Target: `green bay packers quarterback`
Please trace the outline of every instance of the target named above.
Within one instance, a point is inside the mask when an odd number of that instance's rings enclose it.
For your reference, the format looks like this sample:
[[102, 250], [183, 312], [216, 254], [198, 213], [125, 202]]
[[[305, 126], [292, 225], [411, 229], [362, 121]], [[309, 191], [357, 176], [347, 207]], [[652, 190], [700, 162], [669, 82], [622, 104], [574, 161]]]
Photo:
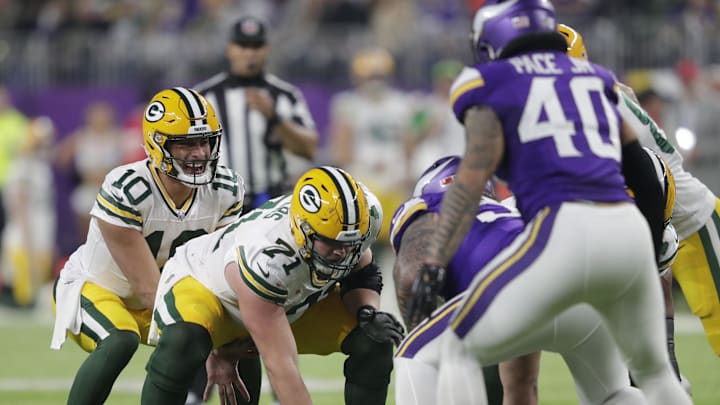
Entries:
[[392, 315], [378, 310], [382, 280], [381, 271], [374, 262], [370, 246], [375, 242], [382, 223], [382, 209], [375, 196], [343, 170], [328, 166], [314, 168], [301, 175], [292, 193], [272, 199], [225, 228], [189, 241], [167, 263], [159, 283], [150, 338], [159, 342], [149, 361], [142, 396], [142, 404], [183, 404], [195, 372], [205, 361], [208, 372], [207, 392], [217, 383], [222, 403], [235, 404], [239, 394], [257, 404], [259, 385], [247, 388], [236, 371], [237, 363], [245, 361], [239, 347], [252, 348], [250, 352], [259, 353], [279, 402], [285, 404], [311, 404], [311, 399], [297, 366], [297, 354], [325, 354], [341, 352], [349, 356], [344, 364], [346, 404], [385, 404], [392, 366], [393, 344], [399, 343], [403, 333], [402, 327]]
[[155, 295], [162, 267], [182, 243], [198, 236], [209, 233], [236, 220], [241, 213], [244, 190], [242, 181], [234, 172], [217, 164], [222, 128], [212, 105], [194, 90], [176, 87], [161, 91], [154, 96], [146, 108], [142, 127], [147, 159], [115, 168], [107, 174], [90, 213], [92, 217], [86, 242], [73, 253], [58, 277], [53, 293], [56, 315], [51, 347], [58, 350], [68, 336], [89, 354], [77, 372], [68, 399], [68, 404], [101, 404], [105, 402], [117, 377], [135, 352], [140, 342], [146, 343]]

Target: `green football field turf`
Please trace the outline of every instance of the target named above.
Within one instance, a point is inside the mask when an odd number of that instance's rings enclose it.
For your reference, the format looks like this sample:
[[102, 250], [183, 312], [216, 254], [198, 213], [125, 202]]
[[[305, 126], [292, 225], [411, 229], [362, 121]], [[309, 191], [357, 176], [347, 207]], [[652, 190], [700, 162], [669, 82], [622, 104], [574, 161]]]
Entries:
[[[51, 405], [64, 404], [73, 376], [85, 355], [73, 342], [66, 342], [61, 351], [53, 351], [48, 348], [51, 331], [51, 320], [26, 319], [23, 315], [2, 311], [0, 317], [0, 404], [15, 405]], [[691, 381], [695, 405], [715, 405], [720, 403], [720, 360], [713, 354], [704, 337], [695, 327], [688, 331], [680, 331], [677, 335], [677, 352], [683, 374]], [[299, 361], [316, 405], [342, 405], [342, 355], [325, 356], [303, 356]], [[570, 376], [559, 356], [546, 353], [543, 357], [539, 391], [542, 405], [563, 405], [578, 404]], [[148, 347], [141, 347], [133, 360], [117, 382], [107, 404], [112, 405], [137, 405], [144, 374], [143, 368], [149, 354]], [[272, 402], [267, 392], [260, 403], [268, 405]], [[394, 404], [392, 389], [387, 404]], [[210, 404], [219, 404], [215, 395]]]

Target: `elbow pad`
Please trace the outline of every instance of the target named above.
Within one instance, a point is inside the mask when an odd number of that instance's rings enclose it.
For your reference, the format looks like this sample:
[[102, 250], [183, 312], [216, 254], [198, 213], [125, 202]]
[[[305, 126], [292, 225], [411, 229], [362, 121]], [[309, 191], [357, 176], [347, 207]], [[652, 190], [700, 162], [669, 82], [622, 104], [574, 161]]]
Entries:
[[622, 151], [622, 172], [625, 178], [627, 187], [632, 191], [636, 204], [648, 223], [651, 231], [656, 261], [660, 255], [665, 225], [664, 220], [665, 197], [663, 193], [663, 188], [659, 181], [651, 158], [642, 148], [637, 140], [623, 146]]
[[341, 297], [351, 290], [359, 288], [364, 288], [374, 290], [380, 294], [383, 286], [382, 278], [382, 274], [378, 265], [374, 261], [362, 268], [354, 271], [341, 281]]

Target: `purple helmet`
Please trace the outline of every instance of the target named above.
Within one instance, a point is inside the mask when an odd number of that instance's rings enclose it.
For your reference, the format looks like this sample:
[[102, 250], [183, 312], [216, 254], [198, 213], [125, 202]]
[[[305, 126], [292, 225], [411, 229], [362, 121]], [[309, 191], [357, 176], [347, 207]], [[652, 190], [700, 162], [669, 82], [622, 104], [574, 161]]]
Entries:
[[[419, 178], [415, 186], [413, 193], [414, 197], [431, 194], [444, 193], [452, 182], [462, 160], [460, 156], [453, 155], [444, 157], [439, 159], [435, 162], [427, 169], [423, 173]], [[491, 178], [486, 185], [484, 194], [491, 198], [496, 199], [494, 188], [494, 182]]]
[[553, 5], [549, 0], [487, 0], [482, 7], [478, 9], [473, 19], [471, 36], [473, 52], [477, 63], [485, 63], [497, 59], [508, 43], [520, 36], [531, 33], [547, 31], [551, 32], [556, 30], [556, 17]]

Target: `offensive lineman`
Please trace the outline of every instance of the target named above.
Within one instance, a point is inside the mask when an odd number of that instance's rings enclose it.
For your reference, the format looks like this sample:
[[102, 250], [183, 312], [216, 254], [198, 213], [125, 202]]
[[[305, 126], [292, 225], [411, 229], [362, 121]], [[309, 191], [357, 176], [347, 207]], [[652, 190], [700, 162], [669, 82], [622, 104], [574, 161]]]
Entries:
[[227, 228], [196, 239], [183, 246], [167, 264], [161, 278], [155, 303], [154, 320], [150, 341], [159, 340], [147, 366], [148, 372], [143, 389], [142, 403], [147, 405], [182, 404], [197, 368], [206, 362], [208, 373], [208, 389], [214, 384], [218, 384], [221, 403], [237, 404], [237, 393], [250, 400], [248, 391], [259, 392], [258, 387], [248, 390], [234, 369], [243, 354], [238, 354], [238, 347], [256, 347], [263, 361], [273, 389], [280, 403], [302, 405], [312, 403], [297, 366], [298, 353], [324, 354], [342, 352], [348, 355], [345, 365], [345, 403], [352, 405], [385, 404], [392, 366], [392, 348], [402, 337], [402, 327], [392, 315], [378, 310], [382, 279], [380, 269], [373, 261], [370, 245], [376, 240], [382, 221], [382, 211], [377, 198], [344, 171], [328, 165], [308, 170], [296, 183], [293, 193], [270, 200]]
[[51, 348], [58, 350], [68, 335], [89, 354], [76, 374], [68, 399], [68, 405], [101, 404], [105, 402], [116, 379], [138, 348], [139, 343], [147, 340], [155, 294], [163, 265], [185, 241], [210, 232], [236, 220], [241, 212], [244, 190], [242, 180], [232, 171], [217, 164], [222, 129], [212, 105], [194, 90], [176, 87], [158, 92], [152, 99], [145, 110], [142, 128], [147, 159], [115, 168], [106, 176], [91, 212], [92, 217], [86, 243], [80, 246], [71, 256], [59, 276], [53, 292], [56, 316]]
[[643, 180], [653, 175], [636, 167], [643, 152], [633, 131], [617, 116], [618, 97], [614, 75], [600, 66], [566, 56], [566, 40], [557, 32], [554, 6], [547, 0], [489, 0], [477, 11], [473, 23], [473, 47], [477, 64], [464, 70], [453, 85], [451, 101], [457, 117], [466, 127], [468, 145], [454, 181], [444, 196], [439, 222], [412, 295], [418, 307], [435, 296], [449, 258], [453, 256], [471, 224], [487, 179], [497, 170], [498, 175], [508, 181], [527, 226], [511, 245], [479, 272], [456, 310], [442, 345], [438, 398], [451, 403], [487, 403], [478, 364], [510, 348], [528, 334], [576, 304], [587, 303], [601, 313], [635, 380], [651, 404], [691, 404], [674, 375], [663, 342], [662, 294], [657, 283], [653, 248], [647, 222], [626, 194], [623, 173], [629, 187], [639, 193], [647, 187], [661, 194], [658, 185]]

